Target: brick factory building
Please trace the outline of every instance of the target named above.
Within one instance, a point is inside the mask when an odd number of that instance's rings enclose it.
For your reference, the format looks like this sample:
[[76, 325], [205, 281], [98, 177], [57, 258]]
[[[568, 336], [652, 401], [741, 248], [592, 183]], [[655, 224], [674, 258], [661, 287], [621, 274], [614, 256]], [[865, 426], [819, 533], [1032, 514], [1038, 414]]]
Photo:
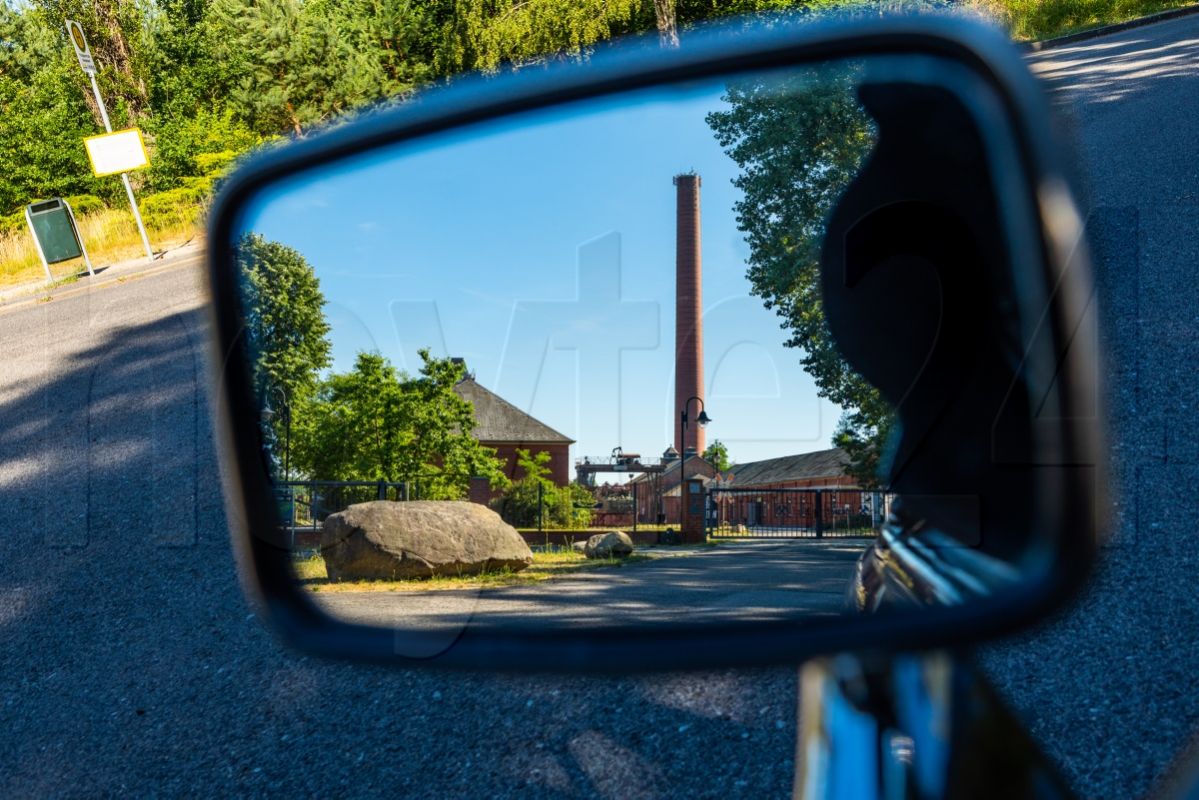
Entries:
[[703, 478], [707, 482], [716, 476], [717, 470], [699, 455], [691, 455], [683, 460], [671, 447], [664, 456], [664, 468], [662, 472], [640, 474], [630, 482], [629, 487], [636, 486], [636, 498], [637, 518], [639, 523], [656, 523], [660, 521], [671, 524], [678, 524], [680, 520], [681, 481], [685, 478]]
[[795, 489], [819, 490], [822, 520], [828, 521], [836, 519], [838, 515], [857, 515], [867, 495], [861, 491], [855, 479], [847, 474], [848, 456], [840, 447], [825, 450], [733, 465], [729, 469], [733, 479], [724, 486], [733, 491], [717, 493], [717, 520], [719, 524], [780, 527], [814, 527], [816, 519], [815, 494], [779, 491]]
[[730, 488], [743, 489], [772, 489], [793, 488], [822, 489], [858, 489], [856, 481], [846, 473], [850, 458], [840, 447], [831, 449], [732, 465], [729, 471], [735, 476]]
[[[480, 443], [497, 451], [497, 456], [505, 463], [505, 474], [512, 479], [517, 479], [516, 449], [526, 449], [533, 453], [544, 451], [550, 455], [550, 478], [556, 485], [563, 486], [570, 482], [570, 469], [569, 448], [575, 441], [526, 413], [478, 383], [470, 374], [454, 387], [455, 392], [462, 398], [472, 403], [476, 421], [474, 436]], [[472, 499], [484, 501], [489, 498], [475, 497], [472, 490]]]

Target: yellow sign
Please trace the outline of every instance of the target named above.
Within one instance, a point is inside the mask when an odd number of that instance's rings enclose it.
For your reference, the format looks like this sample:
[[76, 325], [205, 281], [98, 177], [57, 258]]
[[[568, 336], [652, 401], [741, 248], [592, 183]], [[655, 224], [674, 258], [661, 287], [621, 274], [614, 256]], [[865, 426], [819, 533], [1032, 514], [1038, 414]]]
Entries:
[[137, 127], [86, 138], [84, 141], [94, 174], [98, 177], [126, 172], [148, 166], [149, 160], [140, 131]]

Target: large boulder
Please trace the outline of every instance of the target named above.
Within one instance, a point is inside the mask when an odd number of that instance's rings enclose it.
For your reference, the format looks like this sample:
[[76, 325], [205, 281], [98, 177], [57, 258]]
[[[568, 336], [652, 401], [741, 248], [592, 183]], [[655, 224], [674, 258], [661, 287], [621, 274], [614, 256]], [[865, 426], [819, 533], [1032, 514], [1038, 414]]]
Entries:
[[325, 519], [321, 536], [321, 551], [330, 580], [394, 580], [443, 576], [466, 576], [505, 569], [519, 571], [529, 566], [534, 560], [529, 546], [514, 528], [506, 523], [492, 510], [480, 504], [460, 501], [376, 501], [354, 505]]
[[587, 558], [596, 559], [623, 558], [632, 554], [634, 547], [632, 540], [628, 535], [620, 531], [610, 531], [603, 533], [595, 534], [588, 539], [584, 548], [584, 553]]

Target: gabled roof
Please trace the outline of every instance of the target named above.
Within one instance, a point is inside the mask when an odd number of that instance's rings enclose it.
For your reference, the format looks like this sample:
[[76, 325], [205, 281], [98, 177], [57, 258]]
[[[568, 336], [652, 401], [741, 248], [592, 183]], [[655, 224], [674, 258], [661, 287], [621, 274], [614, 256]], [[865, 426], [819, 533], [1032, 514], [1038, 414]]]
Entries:
[[551, 428], [479, 384], [469, 376], [457, 384], [454, 389], [459, 396], [473, 404], [476, 426], [473, 432], [474, 437], [484, 443], [508, 443], [571, 444], [575, 441]]
[[794, 480], [820, 478], [832, 478], [846, 475], [850, 458], [840, 447], [826, 450], [733, 465], [730, 469], [734, 476], [732, 487], [739, 488], [784, 482]]

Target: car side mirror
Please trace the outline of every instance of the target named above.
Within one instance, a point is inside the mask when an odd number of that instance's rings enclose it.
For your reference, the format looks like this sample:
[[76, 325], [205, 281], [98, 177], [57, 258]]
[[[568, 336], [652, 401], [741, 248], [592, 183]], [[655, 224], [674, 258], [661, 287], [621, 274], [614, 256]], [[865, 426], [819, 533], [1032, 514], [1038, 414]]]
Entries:
[[465, 79], [314, 137], [264, 152], [230, 177], [212, 208], [209, 243], [216, 395], [228, 512], [246, 590], [288, 642], [321, 655], [484, 669], [616, 670], [702, 668], [784, 662], [844, 649], [906, 649], [969, 643], [1029, 624], [1065, 601], [1085, 577], [1100, 534], [1095, 509], [1102, 492], [1095, 322], [1083, 229], [1055, 152], [1041, 90], [1003, 35], [961, 17], [917, 16], [795, 25], [746, 21], [702, 30], [670, 52], [635, 43], [608, 47], [582, 63]]

